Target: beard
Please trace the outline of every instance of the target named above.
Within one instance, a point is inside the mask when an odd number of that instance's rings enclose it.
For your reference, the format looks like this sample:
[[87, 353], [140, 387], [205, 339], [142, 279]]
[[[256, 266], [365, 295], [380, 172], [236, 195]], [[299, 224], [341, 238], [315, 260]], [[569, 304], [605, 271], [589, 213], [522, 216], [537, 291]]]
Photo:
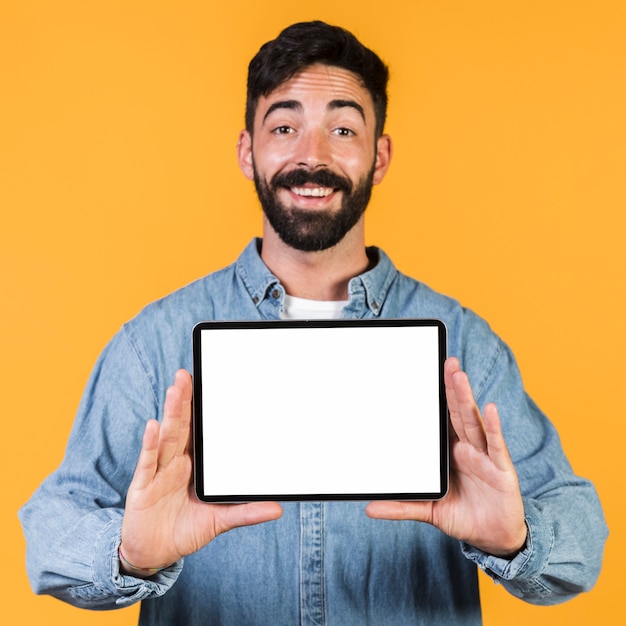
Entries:
[[[357, 223], [363, 214], [370, 200], [373, 185], [374, 165], [355, 187], [349, 179], [327, 170], [311, 171], [299, 169], [276, 174], [268, 184], [266, 180], [262, 179], [254, 166], [254, 183], [263, 211], [271, 226], [285, 244], [298, 250], [308, 252], [325, 250], [338, 244]], [[303, 186], [308, 183], [342, 192], [342, 202], [339, 210], [311, 210], [287, 207], [278, 200], [277, 191], [282, 188]]]

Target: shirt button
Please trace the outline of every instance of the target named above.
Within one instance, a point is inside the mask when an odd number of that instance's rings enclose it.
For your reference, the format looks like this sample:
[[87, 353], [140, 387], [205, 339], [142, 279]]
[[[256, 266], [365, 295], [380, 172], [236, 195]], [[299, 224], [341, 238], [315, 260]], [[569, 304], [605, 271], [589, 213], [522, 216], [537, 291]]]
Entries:
[[281, 293], [280, 290], [276, 289], [274, 289], [271, 293], [272, 298], [276, 299], [276, 300], [280, 298]]
[[373, 301], [372, 304], [372, 309], [374, 310], [378, 310], [379, 306], [377, 302], [375, 301]]

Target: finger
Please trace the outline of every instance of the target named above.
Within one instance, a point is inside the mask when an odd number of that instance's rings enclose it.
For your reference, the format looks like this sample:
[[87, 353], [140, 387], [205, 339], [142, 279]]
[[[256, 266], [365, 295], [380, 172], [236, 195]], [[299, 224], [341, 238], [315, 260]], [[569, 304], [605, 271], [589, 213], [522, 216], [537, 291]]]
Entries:
[[489, 456], [498, 469], [505, 471], [513, 470], [513, 464], [502, 433], [501, 424], [497, 408], [494, 403], [490, 403], [485, 406], [484, 413], [488, 453]]
[[365, 512], [371, 518], [376, 519], [399, 520], [411, 520], [432, 523], [432, 502], [412, 502], [390, 501], [372, 501], [366, 507]]
[[142, 442], [142, 446], [132, 482], [132, 486], [138, 489], [142, 489], [148, 486], [151, 482], [156, 472], [158, 456], [158, 447], [160, 426], [156, 420], [150, 420], [146, 425]]
[[[454, 372], [460, 371], [460, 365], [458, 360], [454, 357], [449, 357], [444, 364], [444, 379], [446, 395], [446, 399], [451, 422], [453, 421], [453, 416], [458, 415], [458, 404], [454, 388], [453, 379]], [[461, 432], [457, 432], [457, 428], [453, 423], [453, 429], [458, 438], [465, 440], [465, 436], [462, 430], [462, 420], [458, 425], [458, 430]]]
[[191, 450], [191, 431], [192, 409], [192, 382], [190, 374], [185, 370], [182, 369], [176, 372], [174, 385], [182, 390], [182, 400], [179, 427], [179, 434], [178, 443], [175, 451], [175, 455], [179, 456]]
[[456, 390], [454, 382], [454, 377], [456, 373], [461, 371], [459, 360], [455, 357], [450, 357], [445, 361], [444, 368], [444, 379], [447, 403], [453, 430], [459, 440], [467, 441], [467, 437], [465, 433], [463, 421], [460, 417], [459, 401], [456, 394]]
[[172, 385], [167, 390], [164, 406], [158, 450], [158, 467], [166, 467], [176, 455], [179, 445], [181, 426], [181, 418], [183, 410], [183, 391], [178, 385]]
[[476, 448], [481, 450], [486, 451], [487, 447], [486, 437], [484, 424], [482, 416], [474, 398], [467, 374], [462, 371], [454, 373], [453, 380], [458, 411], [458, 418], [462, 420], [463, 428], [467, 441]]
[[452, 358], [445, 370], [446, 394], [452, 427], [460, 441], [468, 443], [477, 449], [483, 451], [487, 451], [487, 444], [484, 423], [479, 409], [475, 401], [469, 380], [466, 373], [460, 370], [457, 359]]
[[272, 521], [281, 517], [283, 510], [281, 506], [275, 502], [254, 502], [249, 503], [230, 505], [215, 505], [216, 509], [215, 520], [215, 534], [217, 535], [238, 527], [254, 525], [265, 522]]

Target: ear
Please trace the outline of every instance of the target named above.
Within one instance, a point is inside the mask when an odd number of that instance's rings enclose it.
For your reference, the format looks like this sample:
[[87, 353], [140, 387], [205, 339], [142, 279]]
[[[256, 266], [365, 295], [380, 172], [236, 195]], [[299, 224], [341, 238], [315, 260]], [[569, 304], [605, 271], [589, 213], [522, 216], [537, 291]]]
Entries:
[[377, 141], [376, 157], [373, 181], [374, 184], [379, 184], [383, 179], [389, 167], [392, 155], [392, 141], [390, 135], [382, 135]]
[[246, 130], [242, 130], [239, 135], [237, 146], [237, 153], [239, 165], [245, 177], [249, 180], [253, 180], [254, 176], [253, 160], [252, 155], [252, 139], [249, 132]]

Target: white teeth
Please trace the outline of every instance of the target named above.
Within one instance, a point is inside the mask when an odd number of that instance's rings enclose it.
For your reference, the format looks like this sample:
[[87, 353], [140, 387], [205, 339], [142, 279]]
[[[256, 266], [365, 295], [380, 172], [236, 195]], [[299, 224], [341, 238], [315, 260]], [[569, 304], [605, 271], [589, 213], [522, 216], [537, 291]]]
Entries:
[[327, 197], [333, 192], [333, 188], [322, 188], [324, 187], [311, 188], [307, 187], [303, 188], [295, 188], [291, 188], [292, 192], [299, 196], [310, 197]]

